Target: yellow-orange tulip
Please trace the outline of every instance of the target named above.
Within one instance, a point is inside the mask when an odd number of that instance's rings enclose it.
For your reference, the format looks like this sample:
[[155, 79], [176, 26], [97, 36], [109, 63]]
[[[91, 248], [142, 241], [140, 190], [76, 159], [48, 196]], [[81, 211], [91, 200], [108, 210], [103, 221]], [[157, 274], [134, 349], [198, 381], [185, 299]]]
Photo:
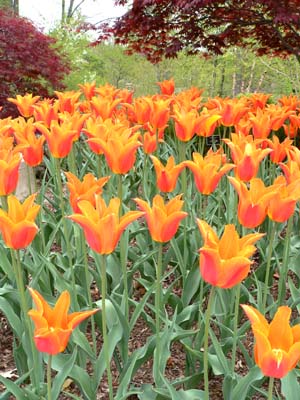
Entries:
[[241, 225], [248, 228], [254, 228], [258, 226], [263, 222], [266, 217], [267, 213], [267, 208], [271, 199], [277, 191], [280, 185], [273, 185], [269, 187], [265, 187], [264, 183], [261, 179], [257, 178], [253, 178], [250, 182], [249, 189], [244, 182], [232, 177], [228, 177], [231, 183], [234, 187], [237, 192], [239, 197], [238, 210], [238, 219]]
[[268, 148], [262, 149], [261, 147], [262, 141], [257, 139], [253, 139], [252, 135], [244, 136], [242, 134], [238, 135], [233, 133], [230, 140], [226, 138], [222, 140], [227, 144], [231, 151], [231, 155], [232, 159], [235, 164], [234, 172], [237, 178], [244, 181], [249, 181], [257, 175], [260, 163], [272, 150]]
[[109, 205], [107, 206], [103, 198], [96, 195], [96, 206], [84, 199], [77, 204], [81, 212], [80, 214], [74, 214], [68, 217], [70, 219], [78, 223], [83, 228], [86, 239], [90, 247], [96, 252], [102, 254], [109, 254], [113, 252], [119, 240], [122, 233], [129, 224], [143, 215], [145, 213], [138, 211], [130, 211], [120, 217], [119, 218], [120, 198], [115, 198], [111, 199]]
[[157, 84], [160, 88], [161, 92], [161, 94], [165, 95], [170, 96], [174, 94], [175, 87], [175, 83], [173, 78], [170, 78], [172, 79], [161, 81], [163, 82], [157, 82]]
[[79, 99], [81, 95], [80, 91], [75, 91], [71, 90], [73, 91], [63, 91], [65, 92], [54, 91], [54, 92], [58, 99], [55, 101], [60, 112], [62, 113], [67, 112], [71, 114], [73, 114], [77, 109], [80, 103]]
[[27, 118], [32, 116], [33, 112], [33, 105], [39, 100], [40, 96], [34, 96], [31, 94], [25, 94], [24, 96], [18, 95], [14, 98], [8, 98], [7, 100], [12, 103], [14, 103], [17, 107], [19, 112], [23, 117]]
[[33, 167], [39, 165], [42, 161], [44, 153], [43, 145], [45, 141], [45, 137], [42, 135], [38, 136], [35, 134], [36, 128], [33, 122], [33, 118], [31, 118], [26, 121], [24, 118], [20, 117], [12, 122], [12, 126], [17, 143], [20, 145], [20, 150], [23, 156], [24, 160], [29, 166]]
[[221, 150], [214, 152], [211, 148], [204, 157], [199, 153], [193, 152], [193, 161], [189, 160], [182, 163], [193, 172], [196, 186], [199, 192], [203, 194], [208, 195], [212, 193], [216, 188], [219, 182], [223, 175], [230, 171], [234, 166], [234, 164], [226, 163], [226, 157]]
[[254, 243], [264, 236], [264, 234], [254, 233], [240, 238], [234, 226], [235, 225], [226, 225], [222, 237], [219, 239], [212, 227], [208, 223], [203, 220], [197, 219], [199, 229], [204, 241], [204, 245], [200, 249], [200, 269], [201, 275], [204, 281], [221, 288], [230, 288], [236, 285], [246, 278], [249, 272], [252, 261], [248, 258], [253, 255], [256, 250]]
[[289, 184], [284, 176], [280, 175], [274, 180], [274, 185], [280, 185], [280, 188], [274, 194], [271, 198], [268, 205], [267, 212], [270, 219], [276, 222], [281, 223], [287, 221], [291, 217], [295, 210], [296, 204], [300, 197], [300, 179], [294, 181]]
[[21, 161], [21, 153], [19, 152], [17, 147], [13, 147], [14, 137], [2, 137], [0, 140], [0, 196], [11, 194], [16, 189], [19, 177], [19, 168]]
[[137, 198], [134, 199], [137, 204], [141, 210], [145, 212], [145, 216], [149, 230], [151, 236], [154, 241], [162, 243], [171, 240], [176, 233], [179, 226], [181, 220], [187, 216], [187, 212], [181, 211], [183, 206], [183, 200], [181, 200], [181, 195], [177, 196], [165, 203], [161, 195], [157, 195], [153, 198], [152, 209], [147, 202], [141, 199]]
[[35, 124], [36, 128], [45, 136], [50, 152], [54, 158], [64, 158], [70, 153], [74, 140], [77, 136], [77, 131], [73, 129], [71, 121], [65, 121], [60, 123], [56, 120], [52, 120], [49, 129], [41, 123], [37, 122]]
[[253, 307], [248, 305], [242, 305], [243, 309], [250, 321], [255, 339], [254, 355], [256, 364], [259, 366], [265, 376], [277, 378], [282, 378], [288, 374], [297, 364], [300, 359], [300, 323], [291, 328], [289, 323], [291, 314], [291, 309], [287, 306], [283, 306], [279, 307], [274, 316], [273, 320], [269, 323], [261, 313]]
[[171, 192], [175, 189], [179, 175], [185, 166], [183, 163], [175, 165], [175, 161], [173, 156], [170, 156], [167, 161], [166, 166], [164, 166], [158, 158], [154, 156], [150, 156], [153, 163], [156, 174], [156, 180], [158, 188], [162, 192]]
[[34, 221], [40, 209], [39, 205], [34, 204], [34, 202], [36, 195], [34, 194], [25, 199], [23, 204], [13, 195], [8, 196], [7, 203], [8, 201], [8, 210], [6, 211], [0, 209], [0, 229], [5, 243], [9, 248], [16, 249], [26, 248], [32, 241], [38, 231], [38, 228]]
[[36, 346], [39, 351], [54, 355], [64, 351], [68, 343], [72, 331], [84, 320], [97, 312], [99, 309], [70, 313], [72, 314], [67, 314], [70, 306], [70, 295], [68, 291], [62, 292], [53, 308], [48, 304], [39, 292], [31, 288], [29, 288], [30, 293], [37, 309], [31, 309], [28, 313], [35, 326], [34, 333], [34, 341]]
[[82, 200], [86, 200], [90, 202], [94, 207], [96, 204], [95, 194], [101, 195], [103, 186], [106, 184], [110, 177], [103, 177], [98, 179], [91, 173], [86, 174], [81, 182], [73, 173], [69, 172], [65, 172], [68, 181], [67, 184], [70, 194], [70, 203], [74, 212], [76, 213], [80, 213], [80, 210], [78, 206], [78, 202]]
[[136, 156], [136, 150], [141, 144], [139, 140], [140, 136], [139, 132], [134, 132], [133, 129], [127, 128], [123, 126], [123, 128], [121, 132], [114, 130], [109, 133], [106, 140], [99, 137], [95, 138], [88, 139], [88, 143], [92, 143], [97, 145], [103, 151], [108, 165], [111, 170], [116, 174], [124, 174], [128, 172], [133, 166], [135, 162]]

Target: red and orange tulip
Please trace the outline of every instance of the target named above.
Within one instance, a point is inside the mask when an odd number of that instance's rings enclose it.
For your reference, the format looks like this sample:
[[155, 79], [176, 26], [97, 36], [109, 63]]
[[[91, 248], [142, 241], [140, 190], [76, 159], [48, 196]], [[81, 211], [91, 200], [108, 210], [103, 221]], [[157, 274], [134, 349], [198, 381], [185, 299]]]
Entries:
[[165, 95], [170, 96], [174, 94], [175, 87], [175, 83], [173, 78], [170, 78], [172, 79], [161, 81], [163, 82], [157, 82], [157, 84], [160, 88], [161, 92], [161, 94]]
[[14, 135], [18, 144], [20, 145], [20, 152], [22, 153], [24, 160], [29, 166], [33, 167], [38, 165], [42, 162], [44, 153], [43, 145], [45, 141], [45, 137], [42, 135], [38, 136], [35, 134], [36, 128], [33, 122], [33, 118], [31, 118], [26, 121], [24, 118], [20, 117], [12, 122], [12, 127], [14, 131]]
[[200, 249], [200, 269], [201, 275], [204, 281], [220, 288], [230, 288], [236, 285], [246, 278], [249, 272], [252, 261], [248, 258], [253, 255], [256, 250], [254, 243], [264, 236], [264, 234], [254, 233], [240, 238], [234, 226], [235, 225], [226, 225], [222, 237], [219, 239], [212, 227], [208, 223], [203, 220], [197, 219], [199, 229], [204, 241], [204, 245]]
[[74, 213], [81, 213], [77, 203], [82, 200], [86, 200], [90, 202], [94, 207], [96, 204], [96, 200], [95, 195], [101, 195], [103, 187], [106, 184], [110, 177], [103, 177], [98, 179], [91, 173], [86, 174], [81, 182], [73, 173], [69, 172], [65, 172], [68, 181], [67, 184], [70, 194], [70, 202]]
[[256, 364], [259, 366], [265, 376], [277, 378], [282, 378], [288, 374], [297, 364], [300, 359], [300, 323], [291, 328], [289, 323], [291, 314], [291, 309], [287, 306], [283, 306], [279, 307], [274, 316], [273, 320], [269, 323], [261, 313], [253, 307], [248, 305], [242, 305], [243, 309], [250, 321], [255, 339], [254, 355]]
[[63, 158], [67, 156], [70, 152], [72, 148], [73, 143], [78, 134], [76, 130], [74, 130], [70, 121], [65, 121], [60, 123], [56, 120], [52, 120], [49, 129], [41, 123], [37, 122], [35, 124], [36, 128], [45, 136], [50, 152], [54, 158]]
[[175, 165], [175, 161], [173, 156], [170, 156], [167, 161], [166, 166], [164, 166], [158, 158], [154, 156], [150, 156], [153, 163], [156, 174], [156, 180], [158, 188], [162, 192], [172, 192], [175, 188], [177, 183], [178, 177], [185, 165], [182, 163]]
[[34, 111], [33, 105], [39, 100], [40, 96], [34, 96], [31, 94], [25, 94], [24, 96], [21, 95], [17, 95], [16, 98], [8, 98], [7, 100], [16, 105], [20, 114], [24, 117], [27, 118], [32, 116], [33, 114], [33, 109]]
[[108, 135], [106, 140], [99, 137], [95, 138], [88, 139], [88, 143], [92, 143], [97, 145], [103, 152], [105, 156], [108, 165], [111, 170], [116, 174], [124, 174], [128, 172], [133, 166], [135, 162], [136, 158], [136, 150], [141, 144], [139, 140], [140, 134], [132, 129], [123, 126], [122, 132], [118, 129], [116, 130], [112, 130]]
[[39, 292], [31, 288], [29, 288], [30, 293], [37, 309], [31, 309], [28, 313], [35, 326], [34, 333], [34, 341], [38, 351], [47, 353], [51, 355], [55, 355], [65, 350], [72, 332], [82, 321], [94, 314], [99, 310], [97, 309], [72, 313], [68, 315], [68, 311], [70, 306], [70, 295], [68, 291], [62, 292], [53, 308], [48, 304]]
[[119, 218], [120, 198], [115, 198], [111, 199], [109, 205], [107, 206], [103, 198], [99, 196], [96, 196], [96, 204], [95, 206], [90, 202], [86, 200], [79, 201], [77, 205], [81, 212], [80, 214], [77, 213], [70, 216], [68, 218], [76, 222], [83, 228], [86, 239], [90, 247], [96, 252], [102, 254], [109, 254], [113, 252], [120, 238], [122, 233], [129, 224], [143, 215], [145, 213], [138, 211], [130, 211], [120, 217]]
[[268, 205], [267, 212], [270, 219], [276, 222], [281, 223], [287, 221], [291, 217], [295, 210], [296, 204], [300, 197], [300, 179], [294, 181], [289, 184], [284, 176], [280, 175], [274, 180], [274, 185], [280, 185], [280, 188], [274, 194], [271, 198]]
[[261, 179], [257, 178], [253, 178], [250, 182], [249, 189], [244, 182], [232, 177], [228, 177], [231, 183], [234, 187], [237, 192], [239, 197], [238, 210], [238, 219], [241, 225], [247, 228], [254, 228], [258, 226], [263, 222], [267, 215], [267, 208], [271, 199], [277, 191], [279, 185], [273, 185], [269, 187], [265, 187], [264, 183]]
[[17, 149], [13, 147], [13, 137], [8, 137], [6, 138], [0, 138], [0, 196], [8, 195], [15, 191], [18, 182], [19, 176], [19, 168], [21, 161], [21, 153]]
[[153, 198], [152, 205], [152, 209], [147, 202], [141, 199], [137, 198], [134, 199], [137, 204], [141, 210], [145, 212], [145, 216], [149, 230], [151, 236], [154, 241], [162, 243], [169, 241], [176, 234], [181, 220], [187, 216], [187, 212], [181, 211], [184, 203], [181, 199], [181, 195], [177, 196], [165, 203], [161, 195], [157, 195]]
[[231, 140], [226, 138], [222, 140], [227, 144], [231, 151], [231, 155], [232, 159], [235, 164], [234, 172], [237, 178], [243, 181], [249, 181], [257, 175], [260, 163], [272, 150], [268, 148], [262, 149], [261, 147], [262, 141], [257, 139], [253, 139], [252, 135], [245, 136], [241, 134], [237, 134], [231, 133]]
[[226, 163], [226, 158], [225, 154], [223, 154], [221, 149], [215, 152], [211, 148], [204, 157], [199, 153], [193, 152], [193, 161], [189, 160], [182, 163], [193, 172], [196, 186], [199, 192], [203, 194], [208, 195], [212, 193], [216, 188], [219, 182], [223, 175], [230, 171], [234, 166], [234, 164]]
[[26, 248], [32, 241], [38, 232], [38, 228], [34, 221], [40, 209], [39, 205], [34, 204], [34, 202], [36, 195], [34, 194], [30, 196], [21, 204], [19, 200], [13, 195], [8, 196], [7, 203], [8, 201], [8, 210], [6, 211], [0, 209], [0, 229], [5, 243], [9, 248], [16, 249]]

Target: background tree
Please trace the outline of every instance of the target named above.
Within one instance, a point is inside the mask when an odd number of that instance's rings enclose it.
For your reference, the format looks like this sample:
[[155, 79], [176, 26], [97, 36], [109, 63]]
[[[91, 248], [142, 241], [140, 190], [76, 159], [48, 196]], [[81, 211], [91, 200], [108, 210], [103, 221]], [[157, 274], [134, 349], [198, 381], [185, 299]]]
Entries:
[[5, 99], [9, 97], [13, 97], [17, 94], [23, 95], [27, 92], [42, 96], [48, 96], [52, 93], [53, 89], [63, 89], [62, 81], [65, 75], [69, 70], [68, 65], [59, 52], [55, 47], [55, 40], [37, 30], [31, 22], [25, 18], [21, 18], [6, 9], [0, 9], [0, 104], [3, 108], [0, 112], [0, 117], [16, 114], [16, 107]]
[[131, 4], [128, 12], [114, 22], [113, 26], [102, 24], [99, 37], [100, 41], [108, 35], [113, 34], [117, 43], [127, 45], [130, 52], [138, 52], [146, 55], [153, 62], [159, 61], [163, 56], [174, 57], [183, 49], [189, 54], [194, 54], [205, 51], [216, 54], [221, 54], [231, 46], [246, 47], [253, 47], [258, 55], [266, 54], [283, 56], [294, 55], [300, 63], [300, 9], [299, 0], [189, 0], [136, 0], [132, 2], [128, 0], [116, 0], [116, 4], [122, 5]]

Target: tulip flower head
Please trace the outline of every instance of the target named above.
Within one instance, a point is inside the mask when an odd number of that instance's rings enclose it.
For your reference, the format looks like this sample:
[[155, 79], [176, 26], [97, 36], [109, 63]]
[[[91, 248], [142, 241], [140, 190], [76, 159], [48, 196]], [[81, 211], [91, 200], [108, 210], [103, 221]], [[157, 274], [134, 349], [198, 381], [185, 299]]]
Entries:
[[55, 355], [64, 351], [68, 343], [72, 331], [84, 320], [97, 312], [98, 309], [67, 314], [70, 306], [70, 295], [68, 291], [62, 292], [53, 308], [48, 304], [39, 292], [29, 287], [29, 290], [35, 304], [36, 308], [29, 311], [28, 314], [34, 323], [35, 327], [34, 332], [34, 341], [38, 351], [47, 353], [51, 355]]
[[199, 192], [203, 194], [208, 195], [212, 193], [216, 188], [219, 182], [223, 175], [230, 171], [234, 166], [234, 164], [226, 163], [226, 158], [225, 154], [222, 154], [221, 149], [215, 152], [211, 148], [204, 157], [199, 153], [193, 152], [193, 161], [189, 160], [182, 163], [193, 172], [196, 186]]
[[291, 309], [287, 306], [283, 306], [279, 307], [274, 316], [273, 320], [269, 323], [261, 313], [253, 307], [248, 305], [241, 305], [251, 323], [252, 329], [255, 339], [254, 355], [256, 364], [259, 366], [265, 376], [277, 378], [282, 378], [288, 374], [297, 364], [300, 359], [300, 324], [291, 327], [289, 323], [291, 314]]
[[175, 189], [179, 175], [185, 166], [181, 163], [175, 166], [175, 161], [173, 156], [170, 156], [167, 161], [166, 166], [163, 165], [158, 158], [154, 156], [150, 156], [153, 163], [156, 174], [158, 188], [163, 192], [171, 192]]
[[32, 116], [33, 112], [33, 106], [40, 98], [40, 96], [34, 96], [31, 94], [25, 94], [24, 96], [18, 95], [14, 98], [8, 98], [7, 100], [12, 103], [14, 103], [17, 107], [19, 112], [23, 117], [27, 118]]
[[109, 254], [113, 252], [119, 240], [122, 233], [130, 223], [142, 216], [145, 212], [135, 211], [130, 211], [120, 217], [119, 218], [120, 198], [115, 198], [111, 199], [108, 207], [101, 196], [96, 195], [96, 202], [95, 207], [90, 201], [84, 200], [80, 201], [77, 205], [80, 210], [80, 215], [79, 212], [68, 217], [68, 218], [78, 223], [83, 228], [86, 239], [91, 249], [100, 254]]
[[249, 187], [243, 182], [233, 177], [228, 177], [230, 182], [234, 187], [237, 192], [239, 197], [238, 210], [238, 219], [241, 225], [247, 228], [254, 228], [258, 226], [263, 222], [267, 215], [267, 208], [271, 199], [277, 191], [281, 185], [273, 185], [265, 188], [264, 182], [258, 178], [254, 178], [249, 182]]
[[176, 234], [181, 220], [187, 216], [187, 212], [181, 211], [183, 206], [183, 200], [181, 200], [182, 195], [177, 196], [165, 203], [161, 195], [156, 195], [153, 199], [152, 209], [147, 202], [141, 199], [135, 198], [134, 200], [137, 204], [141, 210], [145, 212], [145, 216], [152, 239], [157, 242], [163, 243], [169, 241]]
[[231, 288], [239, 283], [246, 278], [249, 272], [252, 262], [250, 258], [256, 250], [254, 243], [264, 236], [264, 234], [254, 233], [240, 238], [234, 226], [230, 224], [225, 226], [222, 237], [219, 239], [216, 233], [210, 225], [203, 220], [197, 219], [199, 229], [204, 241], [204, 245], [200, 249], [200, 269], [201, 275], [204, 281], [210, 283], [211, 285], [226, 289]]
[[38, 228], [34, 221], [40, 209], [39, 205], [34, 204], [36, 193], [30, 196], [21, 204], [19, 200], [13, 195], [8, 196], [7, 203], [8, 201], [8, 211], [0, 210], [0, 229], [5, 243], [9, 248], [16, 249], [26, 248], [32, 241], [38, 231]]
[[70, 172], [65, 172], [68, 181], [67, 184], [70, 194], [70, 202], [74, 213], [79, 213], [81, 212], [78, 206], [78, 202], [83, 200], [87, 200], [95, 206], [96, 202], [95, 194], [101, 195], [103, 187], [106, 184], [110, 177], [103, 177], [98, 179], [97, 180], [93, 174], [89, 173], [84, 176], [81, 182], [75, 175]]

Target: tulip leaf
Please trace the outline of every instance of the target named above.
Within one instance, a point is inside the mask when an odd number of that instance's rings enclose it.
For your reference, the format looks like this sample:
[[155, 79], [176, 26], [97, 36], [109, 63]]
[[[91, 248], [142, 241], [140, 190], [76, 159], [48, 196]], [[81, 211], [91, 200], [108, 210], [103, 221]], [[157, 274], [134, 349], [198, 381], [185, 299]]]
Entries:
[[16, 334], [19, 339], [21, 339], [23, 332], [23, 325], [20, 319], [14, 311], [13, 308], [10, 303], [4, 297], [0, 297], [0, 309], [6, 317], [11, 327]]
[[20, 384], [27, 379], [31, 372], [27, 372], [27, 373], [23, 375], [18, 379], [15, 381], [13, 381], [9, 379], [4, 377], [0, 374], [0, 382], [7, 388], [6, 391], [1, 394], [0, 400], [7, 400], [11, 397], [8, 397], [10, 393], [14, 395], [16, 399], [26, 399], [31, 400], [31, 398], [26, 396], [26, 394], [24, 397], [24, 390], [19, 387]]
[[69, 375], [74, 365], [77, 355], [77, 348], [75, 348], [72, 354], [68, 359], [61, 367], [62, 367], [57, 374], [53, 380], [51, 394], [53, 399], [57, 399], [59, 395], [64, 382]]
[[192, 299], [195, 295], [199, 289], [200, 285], [200, 281], [201, 277], [200, 278], [199, 264], [197, 263], [196, 262], [188, 273], [187, 277], [183, 286], [182, 299], [182, 301], [184, 305], [185, 306], [189, 305]]
[[296, 399], [299, 395], [300, 387], [298, 380], [297, 372], [295, 370], [291, 370], [285, 377], [281, 379], [281, 389], [282, 393], [285, 397], [286, 400], [292, 400]]
[[247, 375], [240, 379], [239, 379], [238, 383], [233, 390], [231, 400], [242, 400], [246, 399], [249, 388], [254, 382], [263, 378], [263, 375], [259, 367], [255, 366], [251, 368]]
[[0, 269], [2, 269], [3, 273], [7, 275], [10, 281], [10, 282], [14, 282], [15, 278], [13, 270], [12, 265], [7, 256], [7, 253], [3, 247], [2, 245], [0, 248], [0, 258], [1, 260]]

